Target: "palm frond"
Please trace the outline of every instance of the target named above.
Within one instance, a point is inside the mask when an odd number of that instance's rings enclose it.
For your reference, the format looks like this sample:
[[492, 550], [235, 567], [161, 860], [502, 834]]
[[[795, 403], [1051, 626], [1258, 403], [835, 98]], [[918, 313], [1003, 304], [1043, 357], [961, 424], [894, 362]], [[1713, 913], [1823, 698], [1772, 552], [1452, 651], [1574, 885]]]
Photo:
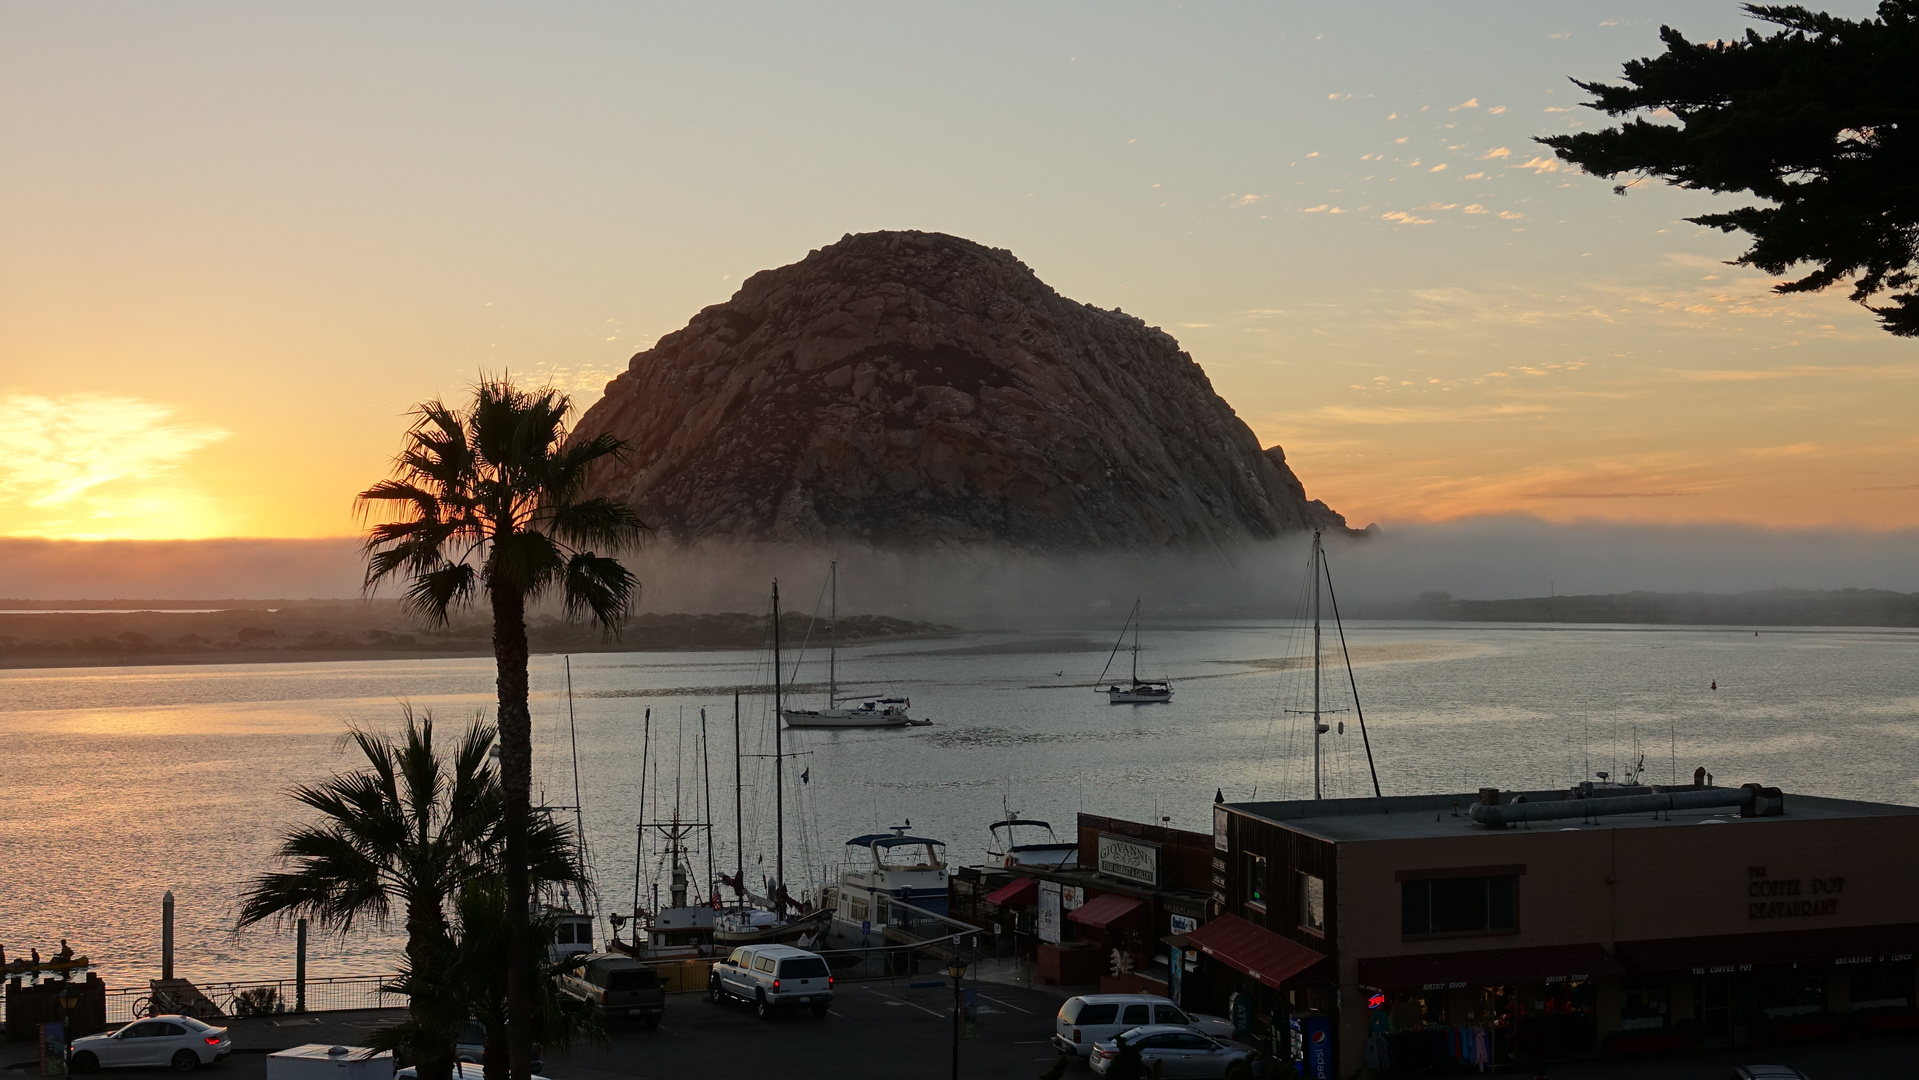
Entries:
[[608, 498], [596, 498], [576, 502], [553, 504], [547, 509], [544, 523], [548, 532], [576, 547], [591, 547], [618, 550], [637, 546], [649, 528], [627, 504]]
[[592, 620], [617, 637], [639, 588], [639, 580], [616, 559], [598, 556], [591, 552], [581, 552], [572, 556], [567, 563], [564, 587], [564, 608], [568, 619], [590, 613]]

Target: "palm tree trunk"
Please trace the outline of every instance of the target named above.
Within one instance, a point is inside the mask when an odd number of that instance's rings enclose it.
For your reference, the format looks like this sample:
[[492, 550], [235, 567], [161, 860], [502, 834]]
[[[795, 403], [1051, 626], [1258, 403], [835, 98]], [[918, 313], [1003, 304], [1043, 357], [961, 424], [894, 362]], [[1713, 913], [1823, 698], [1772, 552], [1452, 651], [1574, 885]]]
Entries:
[[534, 964], [530, 955], [528, 840], [531, 770], [531, 725], [528, 698], [528, 651], [524, 595], [510, 584], [495, 580], [489, 589], [493, 610], [493, 642], [496, 661], [502, 809], [505, 827], [504, 877], [507, 933], [506, 1032], [511, 1080], [531, 1080], [532, 989], [527, 980]]
[[[415, 897], [408, 903], [406, 951], [411, 972], [425, 984], [437, 984], [445, 964], [446, 935], [443, 908], [434, 900]], [[417, 1031], [427, 1045], [417, 1047], [421, 1057], [416, 1066], [418, 1080], [451, 1080], [457, 1051], [449, 1031], [447, 1038], [440, 1038], [442, 1003], [422, 1000], [417, 993], [409, 997], [409, 1010]]]

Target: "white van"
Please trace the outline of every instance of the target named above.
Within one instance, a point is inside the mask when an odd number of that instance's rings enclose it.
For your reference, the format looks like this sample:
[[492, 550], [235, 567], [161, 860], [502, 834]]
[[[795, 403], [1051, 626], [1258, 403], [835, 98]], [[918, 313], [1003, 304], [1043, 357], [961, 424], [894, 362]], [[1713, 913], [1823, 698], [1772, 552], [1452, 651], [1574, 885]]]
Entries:
[[1063, 1004], [1056, 1017], [1056, 1030], [1051, 1042], [1058, 1050], [1084, 1058], [1089, 1056], [1096, 1041], [1108, 1041], [1117, 1035], [1134, 1028], [1149, 1025], [1174, 1025], [1193, 1031], [1200, 1031], [1202, 1025], [1168, 998], [1141, 994], [1093, 994], [1071, 998]]

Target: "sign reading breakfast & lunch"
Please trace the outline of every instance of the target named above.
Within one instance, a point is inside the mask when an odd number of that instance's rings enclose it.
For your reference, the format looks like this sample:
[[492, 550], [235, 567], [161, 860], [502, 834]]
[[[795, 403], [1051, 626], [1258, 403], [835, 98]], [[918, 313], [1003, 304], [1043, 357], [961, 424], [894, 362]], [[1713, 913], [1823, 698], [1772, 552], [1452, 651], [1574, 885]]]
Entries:
[[1161, 849], [1159, 844], [1102, 833], [1098, 836], [1098, 869], [1100, 873], [1156, 888], [1160, 883]]

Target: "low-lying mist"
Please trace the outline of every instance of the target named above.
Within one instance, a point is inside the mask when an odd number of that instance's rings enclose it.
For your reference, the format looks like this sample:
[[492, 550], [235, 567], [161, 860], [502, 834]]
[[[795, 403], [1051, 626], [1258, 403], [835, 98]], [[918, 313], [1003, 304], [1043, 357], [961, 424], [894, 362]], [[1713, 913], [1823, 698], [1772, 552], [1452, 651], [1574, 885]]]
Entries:
[[[1229, 550], [1184, 553], [1047, 555], [970, 546], [907, 554], [860, 547], [654, 544], [627, 558], [646, 586], [641, 610], [660, 612], [764, 611], [771, 579], [780, 578], [786, 609], [808, 613], [819, 603], [829, 561], [840, 561], [840, 610], [998, 627], [1015, 620], [1082, 621], [1141, 600], [1160, 615], [1293, 612], [1305, 581], [1310, 539], [1300, 536]], [[1392, 526], [1366, 538], [1327, 537], [1327, 550], [1341, 606], [1355, 612], [1437, 591], [1474, 599], [1636, 591], [1729, 593], [1772, 588], [1919, 590], [1919, 531], [1773, 530], [1741, 525], [1553, 524], [1525, 518], [1480, 518], [1445, 523]], [[354, 539], [107, 542], [0, 539], [0, 596], [21, 600], [346, 598], [359, 595], [361, 564]]]

